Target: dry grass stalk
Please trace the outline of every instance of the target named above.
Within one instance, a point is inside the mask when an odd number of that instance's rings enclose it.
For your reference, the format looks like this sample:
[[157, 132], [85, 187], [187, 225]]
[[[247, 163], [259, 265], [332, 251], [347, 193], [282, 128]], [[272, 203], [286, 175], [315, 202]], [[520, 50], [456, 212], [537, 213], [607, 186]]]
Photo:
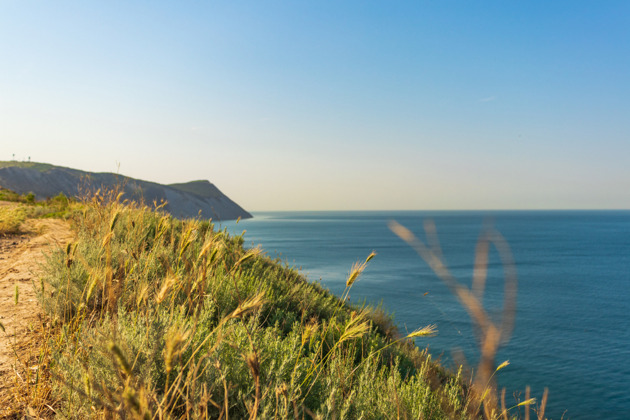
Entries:
[[544, 415], [548, 397], [548, 390], [549, 389], [545, 388], [541, 402], [541, 404], [537, 411], [538, 416], [538, 420], [542, 420], [545, 418]]
[[253, 351], [246, 356], [245, 359], [254, 379], [255, 385], [255, 398], [254, 405], [251, 410], [250, 415], [250, 419], [254, 420], [257, 418], [261, 395], [260, 388], [260, 364], [257, 352]]
[[[412, 247], [427, 263], [442, 281], [460, 301], [469, 314], [478, 330], [478, 344], [481, 352], [481, 356], [474, 379], [473, 387], [480, 399], [487, 417], [492, 417], [498, 408], [495, 385], [493, 381], [495, 358], [496, 353], [501, 343], [508, 341], [513, 329], [516, 310], [517, 279], [514, 261], [509, 247], [506, 241], [496, 230], [488, 228], [481, 235], [477, 243], [472, 288], [470, 289], [459, 283], [450, 272], [444, 261], [433, 221], [427, 221], [424, 226], [429, 246], [416, 237], [411, 231], [395, 221], [391, 221], [388, 226], [398, 236]], [[486, 282], [489, 248], [491, 244], [497, 249], [503, 265], [505, 282], [503, 311], [500, 323], [494, 323], [483, 306], [482, 300]]]
[[508, 412], [506, 408], [505, 399], [505, 395], [506, 391], [504, 387], [501, 392], [501, 412], [503, 420], [508, 420]]

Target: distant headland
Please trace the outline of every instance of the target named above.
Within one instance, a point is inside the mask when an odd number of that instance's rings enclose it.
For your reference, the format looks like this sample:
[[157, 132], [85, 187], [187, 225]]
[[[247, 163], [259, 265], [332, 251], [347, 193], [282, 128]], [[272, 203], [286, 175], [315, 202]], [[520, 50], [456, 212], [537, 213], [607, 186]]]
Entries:
[[198, 217], [220, 221], [251, 218], [250, 214], [220, 191], [215, 185], [206, 180], [202, 180], [166, 185], [136, 179], [113, 173], [95, 173], [43, 163], [10, 161], [0, 161], [0, 186], [22, 194], [32, 192], [37, 199], [45, 199], [63, 193], [69, 197], [79, 197], [89, 191], [119, 188], [125, 193], [124, 198], [136, 201], [142, 201], [147, 204], [167, 202], [163, 209], [178, 218], [194, 218]]

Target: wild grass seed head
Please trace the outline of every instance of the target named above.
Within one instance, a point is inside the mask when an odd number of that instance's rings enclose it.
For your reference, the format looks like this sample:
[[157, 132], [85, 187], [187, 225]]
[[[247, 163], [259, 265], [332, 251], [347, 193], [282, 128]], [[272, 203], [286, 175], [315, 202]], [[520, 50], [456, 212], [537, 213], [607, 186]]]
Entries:
[[228, 319], [233, 318], [239, 318], [262, 307], [265, 302], [264, 297], [266, 292], [262, 291], [256, 295], [242, 302], [228, 317]]
[[190, 330], [184, 330], [176, 326], [170, 329], [166, 337], [166, 343], [164, 352], [164, 356], [166, 371], [169, 372], [172, 370], [173, 362], [185, 350], [188, 345], [188, 339], [190, 335]]
[[508, 366], [510, 364], [509, 360], [507, 360], [502, 363], [496, 368], [495, 372], [501, 370], [499, 369], [503, 369], [503, 368]]
[[246, 261], [255, 257], [261, 254], [262, 252], [261, 248], [260, 247], [256, 247], [249, 250], [236, 262], [235, 267], [239, 266]]
[[307, 324], [303, 329], [301, 339], [302, 345], [306, 344], [310, 339], [317, 331], [320, 325], [316, 322]]
[[421, 328], [419, 328], [410, 333], [405, 337], [408, 338], [414, 338], [424, 336], [433, 336], [437, 334], [438, 330], [437, 331], [437, 327], [435, 324], [431, 324]]
[[532, 405], [536, 403], [536, 398], [530, 398], [517, 404], [517, 408], [519, 406], [528, 405]]
[[365, 319], [364, 313], [357, 314], [353, 313], [344, 330], [339, 340], [339, 343], [349, 340], [361, 337], [367, 332], [369, 331], [370, 326], [370, 322]]
[[356, 282], [367, 266], [369, 261], [376, 256], [376, 252], [372, 251], [368, 256], [364, 262], [355, 262], [351, 268], [350, 273], [346, 282], [346, 287], [349, 288]]
[[173, 285], [175, 284], [177, 280], [175, 276], [171, 275], [169, 275], [164, 281], [162, 286], [155, 299], [156, 303], [160, 304], [165, 299]]
[[352, 265], [350, 273], [346, 282], [346, 287], [350, 288], [359, 277], [362, 273], [366, 266], [366, 262], [360, 263], [356, 262]]
[[131, 367], [124, 356], [123, 352], [117, 344], [111, 341], [109, 345], [109, 350], [113, 353], [120, 366], [127, 375], [131, 375]]

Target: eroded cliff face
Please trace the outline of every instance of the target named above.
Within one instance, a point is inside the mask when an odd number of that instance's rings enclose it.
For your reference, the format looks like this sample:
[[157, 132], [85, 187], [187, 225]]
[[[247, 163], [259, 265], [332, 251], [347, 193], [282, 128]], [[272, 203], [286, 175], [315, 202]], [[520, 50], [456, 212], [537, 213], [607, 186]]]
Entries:
[[102, 189], [123, 188], [125, 198], [136, 201], [141, 201], [149, 205], [166, 201], [165, 210], [179, 218], [200, 218], [218, 220], [233, 220], [239, 218], [252, 218], [251, 214], [246, 211], [224, 194], [215, 186], [207, 181], [194, 181], [189, 183], [166, 185], [131, 178], [111, 173], [91, 173], [68, 168], [42, 165], [38, 168], [14, 166], [0, 167], [0, 186], [21, 194], [33, 192], [38, 200], [56, 196], [61, 192], [70, 197], [81, 197], [100, 188]]

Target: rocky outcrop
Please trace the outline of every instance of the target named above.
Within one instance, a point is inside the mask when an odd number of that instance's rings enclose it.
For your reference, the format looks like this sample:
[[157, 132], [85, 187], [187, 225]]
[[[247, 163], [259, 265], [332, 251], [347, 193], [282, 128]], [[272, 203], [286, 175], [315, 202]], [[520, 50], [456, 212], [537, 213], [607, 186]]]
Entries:
[[93, 173], [45, 164], [40, 164], [1, 162], [0, 169], [0, 186], [21, 194], [33, 192], [38, 200], [55, 196], [62, 192], [67, 196], [80, 198], [99, 189], [121, 188], [124, 192], [124, 198], [149, 204], [167, 202], [164, 210], [179, 218], [200, 218], [218, 220], [233, 220], [239, 218], [252, 218], [251, 214], [246, 211], [221, 192], [216, 186], [205, 180], [179, 184], [164, 185], [147, 181], [139, 180], [112, 173]]

